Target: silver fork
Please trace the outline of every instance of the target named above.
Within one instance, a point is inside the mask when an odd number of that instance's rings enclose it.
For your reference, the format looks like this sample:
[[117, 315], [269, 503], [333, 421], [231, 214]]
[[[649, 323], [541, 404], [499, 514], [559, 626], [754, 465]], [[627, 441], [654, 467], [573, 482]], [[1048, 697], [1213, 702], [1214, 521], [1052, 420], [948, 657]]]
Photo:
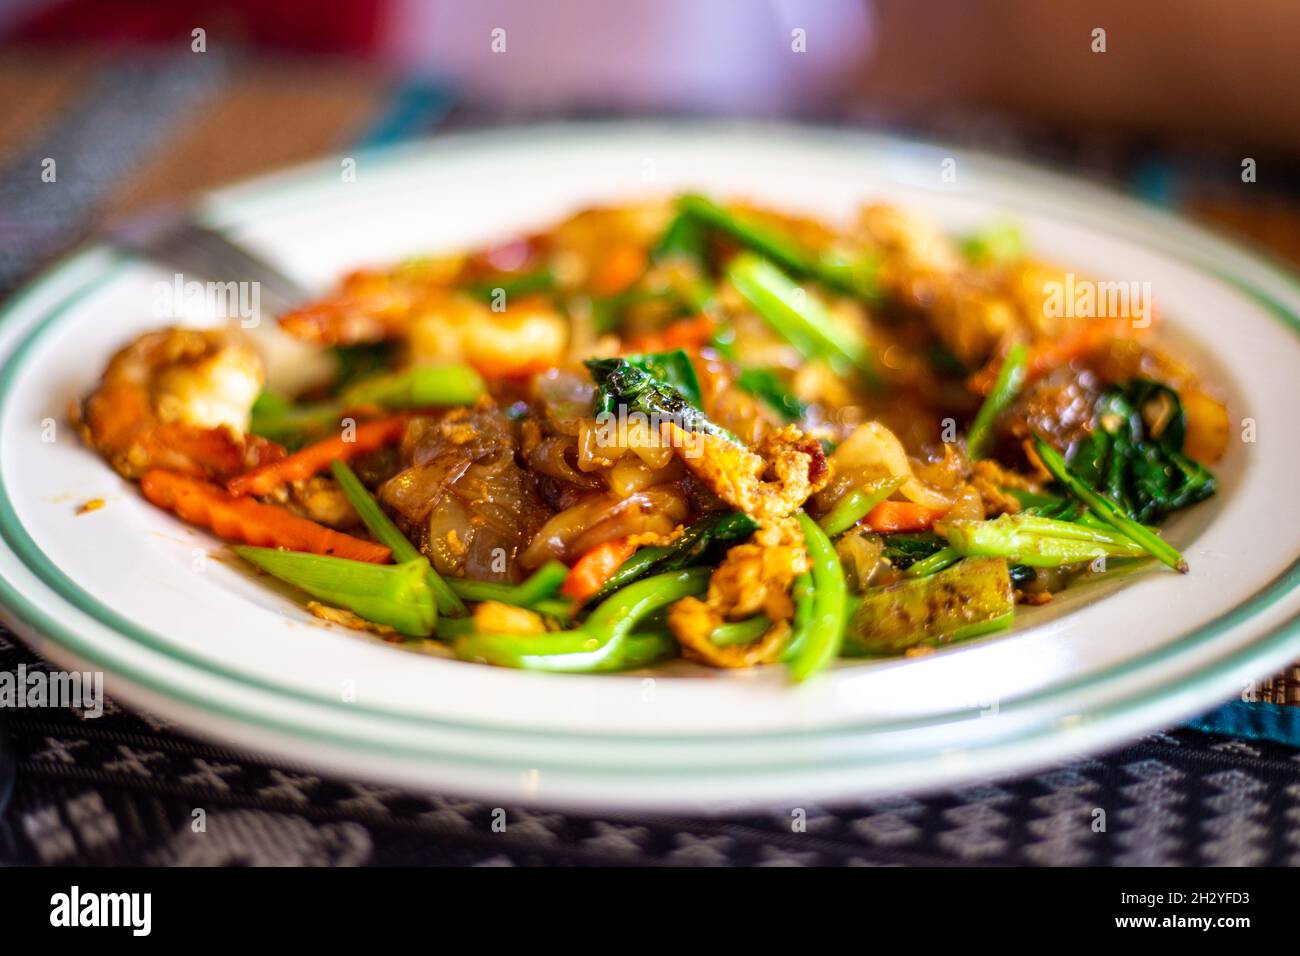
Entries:
[[201, 224], [188, 214], [166, 208], [134, 217], [109, 230], [105, 238], [116, 247], [202, 280], [216, 282], [257, 282], [262, 308], [271, 315], [283, 314], [307, 299], [310, 293], [275, 267], [216, 229]]

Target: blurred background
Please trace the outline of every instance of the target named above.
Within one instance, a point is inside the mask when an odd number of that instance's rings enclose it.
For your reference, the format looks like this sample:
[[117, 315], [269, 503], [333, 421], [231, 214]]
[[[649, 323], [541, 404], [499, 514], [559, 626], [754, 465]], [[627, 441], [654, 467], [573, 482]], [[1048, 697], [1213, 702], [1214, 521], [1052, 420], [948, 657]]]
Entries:
[[[681, 114], [773, 118], [891, 129], [1071, 166], [1259, 239], [1300, 262], [1300, 4], [1278, 0], [1096, 0], [1074, 3], [1037, 0], [625, 0], [193, 0], [8, 0], [0, 5], [0, 294], [101, 223], [148, 204], [320, 154], [426, 135], [436, 130], [562, 117]], [[41, 188], [42, 161], [58, 162], [58, 198]], [[1256, 182], [1242, 183], [1242, 162], [1256, 160]]]

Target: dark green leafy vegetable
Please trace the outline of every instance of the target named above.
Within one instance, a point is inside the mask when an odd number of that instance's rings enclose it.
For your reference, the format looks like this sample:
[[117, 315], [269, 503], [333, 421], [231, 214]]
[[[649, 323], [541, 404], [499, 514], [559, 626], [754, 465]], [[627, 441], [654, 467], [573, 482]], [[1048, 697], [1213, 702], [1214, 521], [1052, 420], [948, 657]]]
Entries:
[[652, 290], [635, 288], [614, 295], [590, 299], [591, 315], [592, 323], [596, 331], [603, 334], [616, 332], [623, 327], [626, 310], [633, 306], [653, 302], [675, 304], [679, 313], [694, 307], [694, 301], [683, 297], [681, 293], [674, 289]]
[[1058, 482], [1079, 499], [1098, 517], [1140, 545], [1150, 554], [1181, 573], [1188, 572], [1188, 565], [1179, 552], [1153, 530], [1131, 519], [1118, 503], [1092, 489], [1074, 473], [1064, 459], [1041, 435], [1035, 434], [1033, 440], [1036, 453], [1046, 468]]
[[705, 517], [691, 525], [673, 542], [665, 546], [639, 548], [613, 575], [590, 600], [598, 601], [636, 581], [649, 575], [678, 570], [697, 565], [715, 563], [728, 548], [749, 538], [758, 528], [758, 523], [750, 516], [740, 512]]
[[331, 351], [338, 365], [338, 372], [333, 384], [331, 393], [336, 395], [362, 380], [385, 373], [392, 368], [396, 349], [393, 343], [383, 342], [377, 343], [333, 347]]
[[945, 546], [945, 541], [932, 534], [928, 533], [923, 535], [890, 534], [884, 537], [884, 548], [881, 555], [897, 570], [906, 571], [915, 563], [931, 556], [939, 551]]
[[683, 349], [677, 349], [669, 352], [634, 354], [622, 356], [623, 360], [646, 371], [659, 380], [675, 388], [685, 400], [698, 407], [701, 403], [702, 397], [699, 381], [691, 359]]
[[775, 370], [766, 368], [756, 369], [746, 368], [740, 372], [735, 383], [739, 388], [761, 399], [775, 411], [789, 421], [796, 421], [805, 417], [809, 407], [797, 398], [786, 386], [779, 375]]
[[1187, 425], [1180, 401], [1174, 390], [1153, 381], [1136, 378], [1122, 386], [1109, 387], [1098, 399], [1094, 409], [1097, 425], [1073, 451], [1068, 463], [1081, 480], [1119, 503], [1129, 517], [1145, 524], [1157, 523], [1171, 513], [1212, 496], [1217, 484], [1207, 468], [1182, 453]]
[[1022, 588], [1036, 580], [1038, 575], [1036, 569], [1024, 564], [1012, 564], [1009, 568], [1009, 573], [1013, 586], [1017, 588]]
[[1008, 624], [1014, 611], [1014, 595], [1006, 562], [1000, 558], [968, 558], [948, 568], [924, 577], [907, 578], [900, 582], [870, 591], [863, 595], [845, 639], [857, 651], [870, 654], [899, 654], [914, 646], [950, 643]]
[[[692, 368], [689, 381], [684, 381], [683, 372], [677, 360], [646, 362], [646, 355], [603, 359], [589, 359], [585, 363], [597, 385], [594, 413], [598, 416], [604, 414], [617, 414], [620, 408], [674, 423], [686, 431], [695, 431], [737, 441], [734, 435], [713, 423], [687, 396], [683, 388], [699, 393]], [[662, 354], [668, 356], [680, 354], [689, 368], [690, 364], [684, 352]], [[672, 381], [682, 382], [681, 387]]]

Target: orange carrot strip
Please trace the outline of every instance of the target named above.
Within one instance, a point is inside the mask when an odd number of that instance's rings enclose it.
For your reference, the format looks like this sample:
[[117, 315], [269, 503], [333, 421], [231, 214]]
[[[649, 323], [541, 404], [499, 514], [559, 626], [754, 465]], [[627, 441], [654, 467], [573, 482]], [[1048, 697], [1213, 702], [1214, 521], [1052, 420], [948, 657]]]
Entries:
[[624, 347], [623, 352], [630, 353], [669, 352], [679, 348], [690, 349], [698, 348], [708, 343], [714, 334], [715, 326], [714, 321], [708, 315], [702, 314], [678, 320], [660, 330], [633, 337]]
[[296, 515], [280, 507], [262, 503], [250, 498], [236, 498], [219, 486], [185, 474], [161, 469], [150, 469], [141, 477], [141, 489], [147, 500], [189, 522], [209, 529], [221, 538], [257, 546], [276, 547], [375, 563], [390, 561], [391, 553], [388, 547], [338, 532]]
[[645, 270], [647, 258], [647, 251], [643, 246], [632, 244], [623, 244], [612, 249], [598, 268], [591, 282], [591, 290], [596, 295], [604, 297], [616, 295], [626, 290], [636, 282]]
[[580, 603], [597, 592], [622, 564], [635, 552], [636, 548], [628, 537], [621, 537], [603, 543], [594, 547], [581, 556], [573, 566], [560, 589], [560, 593]]
[[254, 469], [232, 479], [227, 484], [227, 490], [234, 496], [250, 495], [263, 496], [272, 493], [283, 484], [306, 479], [326, 469], [336, 460], [346, 461], [358, 455], [373, 451], [401, 438], [405, 430], [406, 418], [399, 416], [357, 425], [350, 441], [343, 435], [335, 435], [307, 447], [282, 459]]
[[866, 520], [871, 529], [879, 533], [893, 533], [922, 531], [931, 528], [937, 519], [945, 514], [946, 510], [930, 508], [913, 502], [885, 501], [877, 505], [868, 515]]

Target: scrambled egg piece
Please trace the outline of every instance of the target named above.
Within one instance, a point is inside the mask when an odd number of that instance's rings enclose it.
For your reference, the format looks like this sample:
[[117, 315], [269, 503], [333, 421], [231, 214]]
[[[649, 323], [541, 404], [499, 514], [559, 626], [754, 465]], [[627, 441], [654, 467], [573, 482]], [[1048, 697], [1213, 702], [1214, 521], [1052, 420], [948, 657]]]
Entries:
[[[794, 606], [789, 591], [794, 578], [807, 570], [808, 563], [801, 531], [796, 520], [788, 517], [763, 524], [749, 542], [732, 547], [711, 577], [705, 600], [689, 596], [673, 604], [667, 620], [683, 649], [684, 656], [715, 667], [728, 668], [748, 667], [775, 661], [790, 632]], [[743, 619], [761, 613], [772, 622], [766, 633], [750, 644], [721, 646], [712, 642], [712, 633], [726, 621]]]
[[665, 422], [662, 427], [667, 440], [689, 470], [726, 503], [762, 521], [773, 521], [789, 516], [829, 480], [830, 470], [819, 442], [790, 424], [765, 436], [754, 451], [726, 438], [698, 432], [688, 433], [675, 423]]

